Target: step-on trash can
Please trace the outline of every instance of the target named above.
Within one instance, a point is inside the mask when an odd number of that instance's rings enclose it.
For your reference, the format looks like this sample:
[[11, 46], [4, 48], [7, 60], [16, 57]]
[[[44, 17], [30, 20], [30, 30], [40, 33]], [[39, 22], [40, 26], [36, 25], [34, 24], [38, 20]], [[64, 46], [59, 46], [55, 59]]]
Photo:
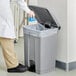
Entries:
[[58, 27], [57, 25], [53, 18], [47, 9], [39, 7], [33, 6], [29, 6], [31, 10], [32, 9], [35, 13], [36, 15], [36, 19], [37, 19], [39, 23], [38, 24], [25, 26], [23, 27], [24, 35], [24, 50], [25, 54], [24, 52], [25, 56], [24, 54], [25, 58], [25, 65], [29, 67], [29, 70], [35, 72], [39, 74], [41, 74], [53, 71], [54, 70], [55, 70], [56, 55], [57, 53], [57, 39], [58, 29], [60, 29], [59, 25]]

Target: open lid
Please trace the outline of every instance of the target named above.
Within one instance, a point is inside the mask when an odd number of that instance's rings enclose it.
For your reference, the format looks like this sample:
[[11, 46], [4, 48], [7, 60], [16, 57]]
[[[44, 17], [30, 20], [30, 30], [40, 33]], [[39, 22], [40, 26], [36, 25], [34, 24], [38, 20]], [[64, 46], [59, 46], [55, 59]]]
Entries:
[[41, 24], [46, 25], [50, 25], [48, 26], [52, 27], [50, 26], [55, 27], [60, 29], [60, 27], [58, 27], [55, 21], [52, 16], [46, 8], [39, 7], [35, 6], [29, 6], [29, 8], [35, 12], [37, 21]]

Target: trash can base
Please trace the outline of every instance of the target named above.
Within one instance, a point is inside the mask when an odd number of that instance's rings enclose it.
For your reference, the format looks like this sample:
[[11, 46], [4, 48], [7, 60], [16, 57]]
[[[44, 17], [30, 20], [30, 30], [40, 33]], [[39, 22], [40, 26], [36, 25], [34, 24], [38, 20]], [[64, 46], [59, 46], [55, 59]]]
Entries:
[[36, 70], [36, 73], [39, 74], [43, 74], [48, 73], [56, 70], [54, 69], [56, 68], [51, 68], [53, 69], [49, 69], [41, 70]]

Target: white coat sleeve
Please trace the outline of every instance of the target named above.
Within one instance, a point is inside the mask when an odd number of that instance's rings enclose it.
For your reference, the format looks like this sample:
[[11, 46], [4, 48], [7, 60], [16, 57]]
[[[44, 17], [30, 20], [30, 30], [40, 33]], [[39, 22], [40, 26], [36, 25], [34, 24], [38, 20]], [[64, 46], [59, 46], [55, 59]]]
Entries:
[[26, 2], [23, 0], [16, 0], [20, 7], [22, 9], [27, 13], [31, 12], [30, 11], [29, 7], [28, 7]]

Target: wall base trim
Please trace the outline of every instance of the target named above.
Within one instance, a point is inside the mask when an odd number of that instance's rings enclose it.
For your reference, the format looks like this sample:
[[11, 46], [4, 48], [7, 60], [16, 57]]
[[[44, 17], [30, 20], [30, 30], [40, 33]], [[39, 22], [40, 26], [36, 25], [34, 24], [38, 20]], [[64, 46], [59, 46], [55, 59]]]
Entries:
[[[62, 69], [66, 71], [70, 71], [76, 69], [76, 62], [65, 63], [60, 61], [56, 61], [56, 67]], [[68, 67], [67, 68], [67, 66], [68, 66]]]

